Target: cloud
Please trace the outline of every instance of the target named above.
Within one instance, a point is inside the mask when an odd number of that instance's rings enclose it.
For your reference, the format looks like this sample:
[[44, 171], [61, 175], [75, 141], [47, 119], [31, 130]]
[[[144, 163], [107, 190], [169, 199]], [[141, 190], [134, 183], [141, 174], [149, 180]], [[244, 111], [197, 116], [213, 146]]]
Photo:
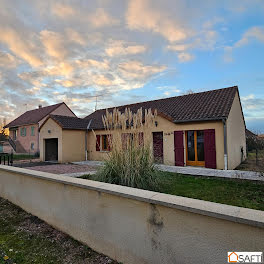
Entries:
[[91, 24], [95, 27], [111, 26], [119, 24], [119, 20], [115, 18], [110, 15], [102, 8], [97, 8], [95, 12], [94, 13], [87, 16], [87, 17]]
[[260, 97], [255, 97], [257, 96], [253, 94], [249, 94], [249, 95], [241, 97], [241, 100], [244, 111], [247, 118], [262, 118], [264, 115], [264, 99]]
[[115, 40], [117, 41], [112, 40], [109, 45], [105, 50], [106, 54], [111, 57], [116, 56], [133, 55], [141, 53], [144, 53], [147, 49], [144, 45], [140, 45], [125, 43], [125, 41], [119, 40]]
[[179, 62], [184, 63], [184, 62], [188, 62], [194, 59], [195, 57], [195, 56], [189, 53], [185, 52], [182, 52], [178, 54], [178, 58]]
[[246, 31], [243, 35], [241, 39], [234, 44], [234, 48], [237, 48], [246, 45], [251, 41], [249, 40], [255, 40], [253, 39], [260, 41], [260, 42], [264, 42], [264, 27], [256, 26], [254, 27], [252, 27]]
[[167, 14], [161, 10], [158, 10], [152, 7], [152, 2], [148, 0], [130, 0], [126, 17], [127, 24], [128, 28], [132, 30], [147, 31], [151, 31], [160, 34], [170, 42], [182, 41], [182, 40], [186, 39], [189, 34], [189, 32], [175, 22], [173, 19], [169, 18]]
[[1, 52], [0, 50], [0, 67], [11, 68], [13, 68], [17, 66], [19, 62], [18, 61], [14, 56], [9, 53], [5, 52]]
[[120, 63], [118, 67], [123, 77], [127, 79], [139, 79], [143, 80], [151, 76], [162, 72], [167, 68], [166, 66], [154, 65], [143, 65], [143, 63], [139, 61], [127, 61], [129, 62]]
[[161, 91], [162, 91], [164, 96], [166, 97], [170, 96], [177, 95], [181, 92], [181, 90], [174, 86], [160, 86], [156, 88]]
[[224, 61], [228, 63], [234, 62], [233, 54], [233, 50], [239, 48], [244, 47], [242, 46], [248, 45], [251, 41], [256, 40], [264, 43], [264, 27], [262, 26], [257, 26], [249, 28], [246, 32], [245, 31], [241, 38], [232, 45], [224, 47]]
[[63, 60], [67, 55], [67, 51], [64, 46], [64, 39], [62, 35], [62, 34], [56, 32], [45, 30], [44, 30], [40, 32], [40, 38], [46, 50], [46, 53], [50, 56], [59, 60]]
[[65, 18], [63, 19], [76, 15], [76, 11], [75, 10], [72, 6], [60, 3], [57, 3], [51, 7], [53, 8], [51, 9], [53, 14], [61, 18]]
[[39, 53], [39, 50], [34, 39], [36, 40], [37, 36], [33, 33], [29, 33], [27, 37], [24, 36], [20, 33], [19, 33], [15, 30], [9, 27], [1, 27], [3, 25], [0, 25], [0, 31], [1, 31], [0, 38], [0, 42], [4, 43], [15, 55], [21, 58], [34, 67], [38, 67], [38, 66], [42, 65], [42, 60]]

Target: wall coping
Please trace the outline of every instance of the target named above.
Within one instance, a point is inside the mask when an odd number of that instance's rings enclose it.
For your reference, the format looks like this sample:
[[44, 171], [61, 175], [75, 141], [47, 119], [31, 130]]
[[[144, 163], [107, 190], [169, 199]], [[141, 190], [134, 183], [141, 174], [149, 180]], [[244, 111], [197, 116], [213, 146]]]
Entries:
[[234, 206], [222, 204], [206, 201], [184, 197], [149, 191], [123, 186], [88, 180], [75, 178], [59, 175], [43, 172], [20, 168], [0, 165], [0, 171], [5, 171], [11, 173], [15, 173], [36, 178], [74, 186], [85, 189], [87, 189], [110, 194], [127, 198], [172, 208], [202, 215], [239, 223], [264, 228], [264, 211], [257, 210]]

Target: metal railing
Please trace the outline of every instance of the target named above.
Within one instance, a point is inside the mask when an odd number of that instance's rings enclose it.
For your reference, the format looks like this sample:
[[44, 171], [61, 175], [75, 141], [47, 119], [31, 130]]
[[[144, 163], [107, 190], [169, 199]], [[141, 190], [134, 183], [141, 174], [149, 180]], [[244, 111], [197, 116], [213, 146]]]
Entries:
[[9, 143], [14, 150], [15, 152], [16, 150], [16, 145], [12, 138], [9, 136], [8, 139]]
[[13, 153], [9, 154], [10, 153], [0, 153], [0, 165], [5, 165], [12, 166], [13, 164]]

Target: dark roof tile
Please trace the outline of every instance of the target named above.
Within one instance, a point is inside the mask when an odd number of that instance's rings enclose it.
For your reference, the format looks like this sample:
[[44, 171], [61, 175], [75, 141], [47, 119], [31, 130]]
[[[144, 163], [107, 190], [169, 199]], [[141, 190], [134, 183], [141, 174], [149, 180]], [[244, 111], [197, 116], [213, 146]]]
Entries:
[[[126, 105], [115, 107], [122, 112], [124, 112], [126, 108], [130, 108], [131, 112], [135, 112], [142, 107], [142, 110], [151, 108], [152, 110], [157, 109], [157, 111], [162, 113], [166, 116], [170, 118], [176, 123], [196, 121], [215, 120], [220, 120], [228, 117], [235, 95], [238, 90], [237, 86], [232, 87], [209, 91], [162, 99]], [[91, 129], [104, 129], [102, 121], [102, 117], [105, 113], [107, 109], [103, 109], [95, 111], [84, 119], [92, 119]], [[108, 108], [109, 113], [115, 108]]]
[[48, 107], [43, 107], [25, 112], [25, 113], [20, 116], [5, 126], [7, 128], [15, 127], [25, 125], [36, 124], [41, 120], [52, 112], [64, 103], [63, 102], [58, 104], [47, 106]]
[[82, 130], [86, 130], [88, 125], [90, 121], [91, 120], [85, 119], [81, 119], [81, 118], [65, 116], [55, 115], [50, 115], [51, 118], [56, 122], [64, 129]]

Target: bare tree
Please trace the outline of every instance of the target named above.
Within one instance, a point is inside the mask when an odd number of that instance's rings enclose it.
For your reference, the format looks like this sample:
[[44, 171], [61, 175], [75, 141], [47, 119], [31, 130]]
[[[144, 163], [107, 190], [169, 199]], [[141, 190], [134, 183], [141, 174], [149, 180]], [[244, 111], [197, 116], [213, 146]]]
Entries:
[[5, 127], [6, 123], [6, 118], [2, 118], [0, 121], [0, 141], [2, 141], [6, 140], [7, 135], [6, 130], [4, 127]]

